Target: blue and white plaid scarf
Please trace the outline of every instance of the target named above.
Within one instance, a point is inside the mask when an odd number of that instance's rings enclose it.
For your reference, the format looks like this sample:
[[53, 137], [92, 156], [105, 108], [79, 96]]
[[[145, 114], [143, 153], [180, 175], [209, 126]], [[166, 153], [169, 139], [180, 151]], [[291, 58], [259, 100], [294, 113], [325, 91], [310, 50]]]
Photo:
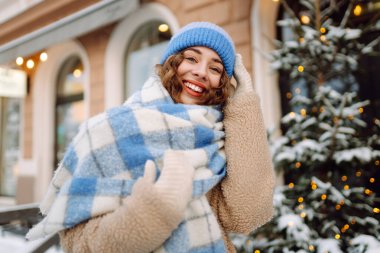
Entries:
[[27, 238], [34, 239], [72, 227], [91, 218], [117, 209], [126, 197], [131, 194], [132, 188], [137, 179], [144, 175], [144, 166], [147, 160], [153, 160], [161, 171], [165, 151], [169, 149], [183, 150], [189, 161], [195, 168], [192, 198], [186, 211], [184, 220], [157, 252], [224, 252], [225, 249], [219, 226], [205, 195], [211, 189], [224, 177], [226, 170], [224, 148], [223, 115], [219, 107], [175, 104], [157, 76], [152, 76], [144, 85], [141, 91], [137, 92], [121, 106], [109, 110], [90, 119], [83, 124], [67, 151], [50, 185], [47, 195], [41, 205], [41, 213], [47, 216], [27, 233]]

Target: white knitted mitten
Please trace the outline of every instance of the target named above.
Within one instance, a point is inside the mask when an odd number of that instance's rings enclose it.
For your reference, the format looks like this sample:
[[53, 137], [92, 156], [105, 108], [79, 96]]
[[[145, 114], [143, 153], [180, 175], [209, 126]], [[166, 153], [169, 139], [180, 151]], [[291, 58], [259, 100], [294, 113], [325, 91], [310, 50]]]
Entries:
[[235, 98], [243, 94], [248, 92], [253, 91], [253, 87], [252, 82], [250, 75], [243, 64], [242, 57], [240, 54], [236, 54], [235, 59], [234, 73], [233, 75], [237, 82], [237, 87], [234, 96]]
[[[165, 152], [164, 159], [164, 164], [159, 178], [154, 185], [154, 188], [164, 202], [168, 204], [172, 208], [180, 212], [184, 212], [191, 198], [192, 192], [192, 185], [195, 167], [190, 166], [184, 154], [180, 151], [169, 150]], [[144, 176], [144, 180], [154, 183], [156, 176], [155, 164], [150, 160], [146, 162]]]

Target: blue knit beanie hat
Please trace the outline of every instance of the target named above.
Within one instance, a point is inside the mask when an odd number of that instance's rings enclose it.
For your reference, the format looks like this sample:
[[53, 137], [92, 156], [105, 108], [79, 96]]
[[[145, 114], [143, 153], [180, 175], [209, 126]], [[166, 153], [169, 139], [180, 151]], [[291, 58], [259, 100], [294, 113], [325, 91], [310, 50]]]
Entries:
[[168, 57], [181, 51], [184, 49], [195, 46], [204, 46], [214, 50], [218, 54], [222, 61], [225, 69], [230, 79], [232, 76], [234, 67], [235, 59], [235, 49], [234, 44], [231, 38], [227, 33], [227, 32], [220, 27], [214, 24], [207, 22], [194, 22], [185, 26], [178, 31], [171, 39], [161, 60], [161, 65], [166, 61]]

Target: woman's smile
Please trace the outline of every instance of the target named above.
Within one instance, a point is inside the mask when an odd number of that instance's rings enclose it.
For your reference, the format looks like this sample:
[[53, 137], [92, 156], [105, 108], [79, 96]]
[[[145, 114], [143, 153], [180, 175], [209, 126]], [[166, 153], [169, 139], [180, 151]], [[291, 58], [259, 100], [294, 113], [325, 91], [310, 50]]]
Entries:
[[205, 85], [201, 83], [194, 80], [183, 80], [182, 83], [183, 83], [184, 91], [185, 91], [190, 95], [196, 97], [201, 97], [203, 92], [205, 91]]

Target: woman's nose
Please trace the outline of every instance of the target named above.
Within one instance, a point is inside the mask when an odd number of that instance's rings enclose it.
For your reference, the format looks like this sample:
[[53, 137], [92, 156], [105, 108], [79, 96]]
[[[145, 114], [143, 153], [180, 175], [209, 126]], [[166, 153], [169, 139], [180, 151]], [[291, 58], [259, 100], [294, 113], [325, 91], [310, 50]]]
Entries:
[[205, 79], [207, 78], [207, 70], [206, 66], [205, 66], [202, 64], [198, 64], [194, 67], [193, 72], [193, 74], [200, 78]]

